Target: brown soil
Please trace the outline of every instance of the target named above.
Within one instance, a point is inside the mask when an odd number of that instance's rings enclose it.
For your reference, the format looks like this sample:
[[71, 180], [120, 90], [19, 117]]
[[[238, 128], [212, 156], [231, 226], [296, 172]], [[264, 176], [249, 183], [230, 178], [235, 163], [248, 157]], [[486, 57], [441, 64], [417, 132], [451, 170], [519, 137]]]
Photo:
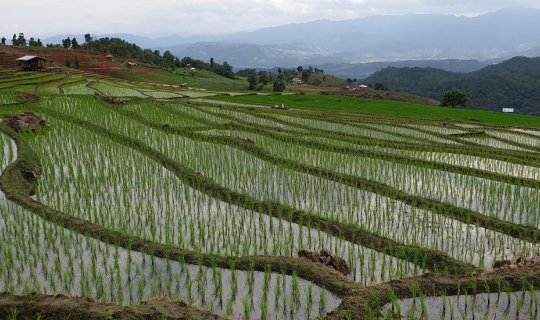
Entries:
[[30, 101], [32, 102], [37, 101], [39, 100], [39, 96], [37, 95], [24, 92], [21, 92], [16, 95], [16, 97], [17, 99], [25, 101]]
[[98, 99], [112, 105], [119, 105], [124, 104], [124, 102], [114, 98], [100, 93], [96, 90], [95, 95]]
[[332, 268], [336, 270], [344, 275], [348, 275], [350, 272], [350, 268], [345, 259], [342, 258], [336, 255], [331, 254], [327, 249], [323, 249], [319, 252], [307, 250], [302, 250], [298, 252], [298, 256], [300, 257], [316, 263], [320, 263], [324, 265]]
[[400, 92], [375, 90], [371, 88], [358, 88], [352, 87], [348, 89], [341, 89], [337, 91], [325, 91], [320, 93], [324, 94], [337, 95], [357, 98], [377, 100], [388, 100], [422, 104], [431, 105], [438, 105], [437, 101], [431, 99]]
[[20, 296], [4, 293], [0, 293], [0, 317], [4, 320], [3, 316], [16, 315], [16, 319], [25, 320], [32, 320], [36, 319], [51, 320], [56, 319], [85, 320], [120, 319], [125, 320], [152, 319], [189, 319], [193, 320], [198, 319], [222, 319], [219, 317], [195, 307], [191, 307], [182, 302], [177, 302], [167, 299], [153, 299], [140, 305], [131, 307], [125, 307], [117, 305], [98, 302], [90, 299], [77, 297], [71, 297], [60, 295], [54, 296], [39, 294], [32, 294], [24, 296]]
[[11, 116], [4, 118], [3, 122], [11, 128], [16, 131], [30, 130], [34, 130], [39, 128], [45, 126], [46, 122], [45, 120], [39, 117], [35, 114], [31, 112], [21, 112], [15, 116]]

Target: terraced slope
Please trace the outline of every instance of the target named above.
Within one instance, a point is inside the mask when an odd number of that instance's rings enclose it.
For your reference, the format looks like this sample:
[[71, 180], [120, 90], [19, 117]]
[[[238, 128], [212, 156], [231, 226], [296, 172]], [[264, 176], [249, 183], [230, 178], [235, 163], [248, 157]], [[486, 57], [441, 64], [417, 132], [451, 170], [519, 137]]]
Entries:
[[[366, 319], [402, 316], [421, 317], [445, 315], [484, 316], [537, 315], [540, 264], [529, 264], [489, 271], [498, 260], [540, 255], [540, 133], [537, 129], [474, 125], [460, 121], [416, 120], [341, 111], [307, 110], [274, 110], [270, 108], [225, 104], [196, 99], [177, 99], [175, 88], [158, 89], [109, 80], [63, 79], [41, 88], [39, 101], [23, 101], [14, 97], [19, 87], [46, 79], [36, 75], [18, 74], [0, 80], [7, 88], [0, 91], [1, 117], [29, 110], [48, 120], [46, 127], [32, 132], [16, 132], [1, 123], [0, 239], [11, 244], [0, 249], [0, 291], [21, 295], [33, 292], [90, 297], [106, 303], [129, 305], [163, 296], [195, 305], [217, 315], [235, 318], [303, 319], [321, 316], [333, 319]], [[301, 250], [324, 250], [343, 258], [350, 268], [348, 274], [298, 256]], [[488, 306], [504, 297], [508, 308], [493, 309]]]

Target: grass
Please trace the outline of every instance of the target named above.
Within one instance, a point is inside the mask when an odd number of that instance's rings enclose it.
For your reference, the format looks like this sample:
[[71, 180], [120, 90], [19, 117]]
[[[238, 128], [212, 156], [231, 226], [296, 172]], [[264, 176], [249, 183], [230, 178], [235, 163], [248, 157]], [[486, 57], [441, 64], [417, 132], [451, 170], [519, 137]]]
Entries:
[[345, 111], [367, 113], [396, 117], [412, 117], [422, 119], [427, 119], [442, 120], [449, 119], [459, 121], [475, 122], [508, 126], [540, 128], [540, 117], [529, 116], [488, 111], [463, 109], [457, 109], [389, 101], [372, 100], [360, 99], [349, 97], [329, 95], [283, 95], [261, 96], [249, 95], [251, 96], [231, 96], [223, 95], [212, 97], [211, 99], [249, 104], [266, 105], [279, 105], [284, 104], [290, 107], [304, 109]]
[[201, 88], [216, 91], [244, 91], [247, 89], [248, 85], [247, 81], [242, 79], [230, 79], [205, 70], [199, 70], [195, 76], [191, 76], [189, 72], [189, 68], [178, 68], [174, 71], [169, 71], [157, 68], [152, 68], [150, 73], [147, 68], [144, 73], [136, 68], [129, 68], [123, 67], [119, 72], [118, 78], [126, 80], [142, 82], [161, 83], [173, 85], [179, 85], [186, 82], [190, 87]]

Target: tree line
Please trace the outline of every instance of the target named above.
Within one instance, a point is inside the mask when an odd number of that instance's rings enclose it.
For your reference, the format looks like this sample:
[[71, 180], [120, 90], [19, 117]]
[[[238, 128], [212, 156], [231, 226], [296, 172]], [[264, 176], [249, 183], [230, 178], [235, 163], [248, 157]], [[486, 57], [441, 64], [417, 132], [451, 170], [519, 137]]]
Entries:
[[[84, 41], [81, 45], [75, 37], [67, 37], [57, 44], [49, 43], [45, 47], [53, 48], [57, 48], [87, 50], [98, 51], [117, 56], [125, 57], [137, 60], [143, 63], [172, 70], [182, 67], [191, 67], [210, 71], [223, 76], [233, 79], [237, 78], [233, 71], [233, 67], [226, 62], [221, 64], [214, 62], [212, 58], [208, 63], [201, 60], [194, 59], [187, 57], [180, 59], [167, 50], [162, 55], [159, 50], [143, 49], [135, 44], [131, 43], [119, 38], [111, 38], [107, 37], [96, 39], [88, 33], [84, 35]], [[37, 47], [44, 47], [40, 39], [35, 40], [31, 37], [28, 42], [22, 32], [17, 36], [15, 33], [11, 42], [13, 46], [19, 46], [24, 47], [28, 46]], [[6, 45], [6, 38], [2, 36], [2, 44]]]
[[272, 83], [273, 91], [277, 92], [281, 92], [285, 90], [287, 83], [291, 82], [295, 78], [300, 78], [304, 83], [308, 83], [311, 75], [316, 72], [323, 73], [323, 70], [311, 67], [305, 68], [299, 65], [296, 69], [292, 68], [288, 69], [277, 68], [277, 74], [270, 71], [258, 71], [253, 68], [248, 68], [238, 71], [236, 74], [247, 79], [248, 83], [248, 90], [254, 90], [261, 91], [266, 84]]

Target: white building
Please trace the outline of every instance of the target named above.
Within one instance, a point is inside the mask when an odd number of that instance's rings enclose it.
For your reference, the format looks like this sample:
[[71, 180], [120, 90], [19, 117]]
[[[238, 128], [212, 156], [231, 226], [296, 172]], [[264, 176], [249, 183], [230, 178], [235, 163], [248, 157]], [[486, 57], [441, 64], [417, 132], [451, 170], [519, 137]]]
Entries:
[[299, 84], [303, 84], [303, 82], [300, 78], [296, 77], [291, 80], [292, 84], [299, 85]]

